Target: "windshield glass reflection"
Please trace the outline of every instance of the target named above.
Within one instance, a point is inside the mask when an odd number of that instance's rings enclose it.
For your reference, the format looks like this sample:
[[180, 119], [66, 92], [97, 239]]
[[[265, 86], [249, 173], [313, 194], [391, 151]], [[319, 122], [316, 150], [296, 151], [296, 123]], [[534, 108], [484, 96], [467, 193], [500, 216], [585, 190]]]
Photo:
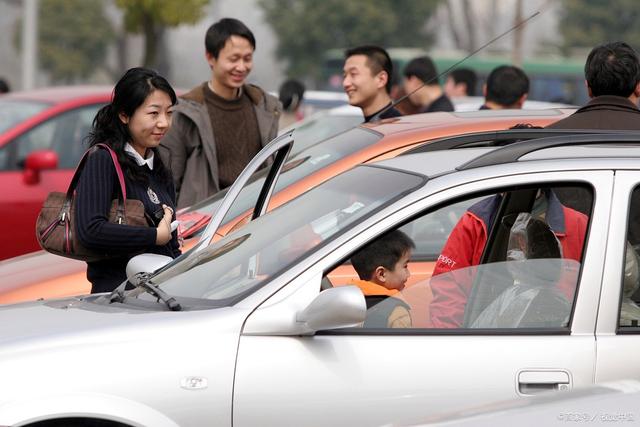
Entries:
[[[290, 154], [275, 185], [274, 193], [278, 192], [323, 168], [365, 147], [373, 144], [380, 139], [381, 135], [368, 130], [355, 128], [315, 145], [309, 146], [308, 142], [298, 137], [296, 128], [293, 135], [294, 141], [292, 153], [297, 152], [297, 154]], [[254, 173], [240, 193], [225, 216], [221, 226], [250, 214], [265, 181], [269, 168], [263, 167]], [[228, 190], [226, 189], [184, 211], [186, 212], [197, 212], [204, 215], [214, 215]], [[306, 146], [306, 149], [300, 150], [300, 146]]]
[[170, 295], [223, 300], [230, 304], [270, 280], [292, 264], [370, 213], [424, 182], [424, 177], [379, 168], [363, 166], [349, 171], [330, 180], [284, 205], [280, 208], [259, 218], [237, 231], [201, 250], [189, 252], [153, 278], [153, 282]]

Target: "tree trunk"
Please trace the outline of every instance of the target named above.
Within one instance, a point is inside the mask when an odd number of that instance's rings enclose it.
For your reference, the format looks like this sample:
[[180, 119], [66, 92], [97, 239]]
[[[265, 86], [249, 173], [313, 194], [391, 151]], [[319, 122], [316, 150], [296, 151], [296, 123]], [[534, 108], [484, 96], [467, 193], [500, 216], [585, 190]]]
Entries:
[[447, 11], [447, 17], [449, 22], [449, 26], [451, 33], [452, 38], [455, 46], [458, 49], [462, 48], [461, 36], [457, 30], [455, 19], [454, 20], [455, 15], [454, 10], [452, 4], [451, 5], [452, 0], [449, 0], [445, 3]]
[[467, 30], [467, 51], [470, 53], [476, 50], [477, 46], [476, 41], [476, 22], [475, 15], [473, 12], [470, 0], [463, 0], [462, 6], [464, 18], [465, 26]]
[[[523, 57], [522, 53], [523, 45], [523, 39], [524, 25], [520, 26], [514, 30], [513, 46], [512, 55], [512, 64], [522, 68]], [[522, 21], [523, 17], [523, 4], [522, 0], [516, 0], [516, 4], [514, 21], [514, 25], [518, 25]]]
[[142, 19], [143, 33], [145, 49], [144, 53], [143, 66], [146, 67], [151, 68], [155, 67], [157, 43], [156, 26], [151, 14], [145, 12]]
[[157, 28], [157, 37], [158, 41], [156, 45], [155, 66], [155, 70], [164, 77], [171, 81], [171, 65], [169, 60], [170, 56], [168, 49], [167, 36], [166, 29], [163, 25]]

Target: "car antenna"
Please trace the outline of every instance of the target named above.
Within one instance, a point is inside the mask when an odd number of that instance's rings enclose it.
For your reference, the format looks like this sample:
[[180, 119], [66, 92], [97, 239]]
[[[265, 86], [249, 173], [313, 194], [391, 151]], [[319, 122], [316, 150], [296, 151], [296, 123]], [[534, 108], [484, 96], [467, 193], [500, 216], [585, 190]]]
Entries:
[[382, 114], [400, 103], [416, 92], [432, 82], [437, 80], [442, 76], [446, 74], [462, 63], [499, 39], [508, 34], [529, 21], [541, 13], [540, 11], [537, 11], [518, 23], [506, 31], [495, 37], [480, 47], [475, 50], [459, 61], [455, 63], [444, 71], [425, 82], [410, 93], [406, 94], [383, 109], [372, 117], [370, 121], [377, 120]]

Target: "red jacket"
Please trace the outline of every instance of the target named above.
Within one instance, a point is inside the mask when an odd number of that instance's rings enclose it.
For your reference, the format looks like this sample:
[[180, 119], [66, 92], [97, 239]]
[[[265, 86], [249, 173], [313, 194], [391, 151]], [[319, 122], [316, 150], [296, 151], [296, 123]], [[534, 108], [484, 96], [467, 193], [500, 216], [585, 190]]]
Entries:
[[[472, 277], [467, 280], [453, 280], [452, 275], [445, 275], [439, 280], [434, 276], [479, 264], [484, 250], [488, 235], [488, 224], [492, 223], [500, 200], [500, 196], [493, 196], [476, 203], [468, 209], [453, 229], [436, 263], [431, 282], [433, 297], [430, 307], [431, 324], [435, 328], [452, 328], [459, 327], [463, 324], [465, 307], [473, 282]], [[549, 225], [561, 242], [563, 257], [580, 262], [588, 219], [586, 215], [562, 205], [552, 192], [549, 197], [546, 219]], [[572, 299], [573, 286], [568, 296]]]

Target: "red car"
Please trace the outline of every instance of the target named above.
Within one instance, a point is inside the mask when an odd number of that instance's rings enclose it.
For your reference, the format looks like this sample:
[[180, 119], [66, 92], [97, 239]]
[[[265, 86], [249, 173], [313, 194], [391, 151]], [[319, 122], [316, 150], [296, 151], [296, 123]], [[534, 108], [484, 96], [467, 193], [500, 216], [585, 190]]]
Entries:
[[86, 148], [83, 141], [99, 108], [111, 100], [112, 87], [84, 86], [59, 87], [12, 93], [0, 96], [0, 189], [0, 219], [4, 232], [0, 234], [0, 260], [40, 249], [35, 237], [35, 221], [44, 200], [50, 191], [65, 191], [80, 157]]

